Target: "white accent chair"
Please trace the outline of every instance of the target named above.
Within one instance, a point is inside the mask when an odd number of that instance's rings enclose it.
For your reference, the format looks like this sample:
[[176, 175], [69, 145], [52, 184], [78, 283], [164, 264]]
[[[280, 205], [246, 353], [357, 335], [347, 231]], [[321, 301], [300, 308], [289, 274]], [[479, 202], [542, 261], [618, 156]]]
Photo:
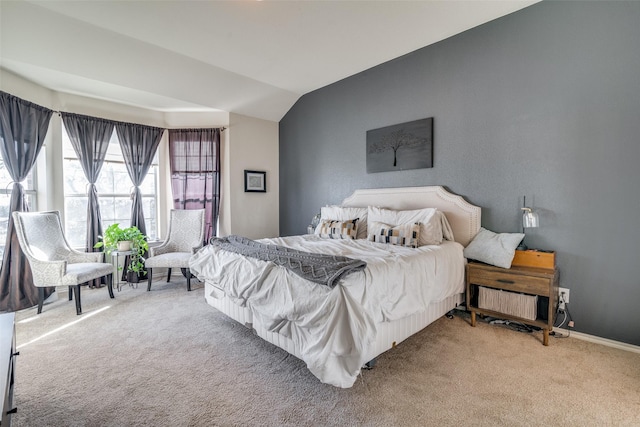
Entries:
[[105, 276], [110, 298], [114, 298], [112, 283], [113, 267], [111, 263], [104, 263], [104, 252], [81, 252], [71, 248], [63, 232], [59, 211], [49, 211], [47, 212], [13, 212], [13, 218], [19, 243], [21, 248], [28, 260], [32, 271], [34, 285], [39, 288], [38, 315], [42, 310], [45, 287], [69, 286], [69, 300], [73, 299], [74, 289], [77, 315], [82, 314], [80, 291], [80, 285]]
[[152, 277], [152, 269], [157, 268], [168, 268], [167, 282], [170, 282], [172, 268], [180, 268], [187, 281], [187, 290], [191, 292], [191, 273], [189, 267], [189, 260], [192, 255], [203, 246], [205, 231], [205, 209], [183, 210], [171, 209], [168, 233], [166, 240], [160, 246], [150, 247], [148, 256], [145, 261], [145, 267], [148, 273], [148, 282], [147, 291], [151, 291]]

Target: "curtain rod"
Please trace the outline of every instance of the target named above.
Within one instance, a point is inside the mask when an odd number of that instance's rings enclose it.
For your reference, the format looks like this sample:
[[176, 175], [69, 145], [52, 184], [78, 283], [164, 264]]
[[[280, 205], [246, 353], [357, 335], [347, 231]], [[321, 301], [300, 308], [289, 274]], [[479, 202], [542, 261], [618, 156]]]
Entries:
[[[79, 116], [83, 116], [88, 118], [107, 121], [115, 123], [120, 123], [128, 125], [132, 124], [154, 128], [167, 130], [167, 127], [152, 126], [150, 125], [134, 123], [119, 121], [86, 115], [76, 113], [64, 112], [59, 111], [51, 109], [21, 98], [15, 95], [0, 90], [0, 94], [6, 95], [10, 97], [18, 100], [23, 103], [27, 103], [40, 109], [44, 109], [51, 112], [53, 114], [57, 114], [61, 117], [63, 113], [76, 115]], [[208, 129], [218, 129], [222, 132], [227, 129], [223, 126], [224, 127], [212, 128]]]
[[[116, 123], [133, 124], [144, 126], [162, 128], [158, 126], [154, 126], [143, 124], [126, 122], [109, 119], [81, 114], [77, 113], [64, 112], [55, 110], [50, 110], [54, 113], [61, 117], [63, 113], [69, 114], [73, 114], [78, 116], [82, 116], [94, 119], [108, 121]], [[212, 128], [208, 129], [219, 129], [222, 133], [228, 128], [224, 127]], [[193, 129], [207, 129], [205, 128], [186, 128], [186, 130]], [[166, 130], [171, 130], [170, 128], [162, 127]], [[175, 129], [183, 129], [181, 128], [172, 128]], [[42, 107], [45, 108], [47, 107]]]

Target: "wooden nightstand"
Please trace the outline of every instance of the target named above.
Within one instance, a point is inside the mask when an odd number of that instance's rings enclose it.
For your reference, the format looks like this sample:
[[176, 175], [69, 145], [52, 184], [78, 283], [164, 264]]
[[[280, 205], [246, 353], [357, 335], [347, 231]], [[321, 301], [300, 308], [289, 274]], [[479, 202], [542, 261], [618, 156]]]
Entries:
[[[509, 269], [505, 269], [477, 262], [468, 262], [466, 269], [466, 281], [467, 285], [466, 296], [467, 308], [471, 314], [471, 326], [476, 326], [476, 314], [480, 314], [503, 319], [516, 321], [525, 324], [543, 328], [543, 342], [545, 346], [549, 345], [549, 333], [553, 327], [558, 295], [558, 283], [559, 273], [557, 269], [549, 269], [514, 266]], [[542, 318], [539, 307], [536, 307], [535, 319], [529, 319], [486, 308], [480, 308], [478, 302], [481, 287], [487, 288], [489, 292], [493, 290], [506, 291], [533, 296], [538, 296], [538, 306], [544, 307], [543, 298], [548, 298], [547, 307], [544, 311], [546, 319]]]

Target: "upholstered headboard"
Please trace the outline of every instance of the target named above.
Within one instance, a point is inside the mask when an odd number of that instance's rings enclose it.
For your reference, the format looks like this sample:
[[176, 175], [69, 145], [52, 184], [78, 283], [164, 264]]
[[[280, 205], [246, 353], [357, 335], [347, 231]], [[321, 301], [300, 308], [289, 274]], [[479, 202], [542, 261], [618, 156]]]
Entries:
[[481, 219], [481, 208], [465, 201], [461, 196], [450, 193], [441, 186], [426, 186], [424, 187], [413, 187], [366, 189], [357, 190], [343, 201], [342, 206], [351, 207], [360, 207], [375, 206], [392, 209], [403, 210], [426, 208], [436, 208], [443, 212], [450, 224], [454, 234], [455, 240], [466, 247], [480, 229]]

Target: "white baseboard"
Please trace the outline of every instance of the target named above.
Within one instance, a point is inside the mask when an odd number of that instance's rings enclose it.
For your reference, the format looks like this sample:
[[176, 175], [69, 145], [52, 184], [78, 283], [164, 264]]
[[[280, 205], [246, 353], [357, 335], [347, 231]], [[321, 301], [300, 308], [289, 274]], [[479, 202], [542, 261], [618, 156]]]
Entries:
[[[578, 339], [606, 346], [628, 351], [640, 354], [640, 346], [630, 344], [608, 339], [579, 332], [571, 331], [570, 336]], [[570, 332], [566, 329], [560, 328], [553, 328], [554, 332], [561, 334], [565, 336]]]

